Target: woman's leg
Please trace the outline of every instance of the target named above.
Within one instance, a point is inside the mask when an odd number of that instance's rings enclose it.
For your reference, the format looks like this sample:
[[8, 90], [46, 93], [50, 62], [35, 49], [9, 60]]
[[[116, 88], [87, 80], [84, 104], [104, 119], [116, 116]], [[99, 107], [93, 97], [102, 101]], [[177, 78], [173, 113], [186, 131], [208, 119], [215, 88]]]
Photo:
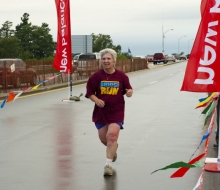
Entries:
[[106, 146], [107, 146], [107, 137], [106, 139], [108, 129], [108, 125], [105, 125], [105, 126], [99, 129], [98, 132], [100, 141]]
[[119, 135], [120, 127], [118, 124], [114, 123], [107, 125], [99, 129], [99, 137], [101, 142], [106, 146], [107, 146], [106, 151], [106, 165], [104, 168], [104, 175], [111, 176], [113, 175], [112, 162], [115, 155], [116, 157], [117, 144], [117, 140]]
[[109, 123], [106, 137], [107, 141], [107, 145], [106, 154], [107, 158], [111, 159], [115, 156], [117, 148], [117, 142], [119, 134], [120, 128], [120, 126], [118, 124], [114, 123], [111, 124], [110, 125]]

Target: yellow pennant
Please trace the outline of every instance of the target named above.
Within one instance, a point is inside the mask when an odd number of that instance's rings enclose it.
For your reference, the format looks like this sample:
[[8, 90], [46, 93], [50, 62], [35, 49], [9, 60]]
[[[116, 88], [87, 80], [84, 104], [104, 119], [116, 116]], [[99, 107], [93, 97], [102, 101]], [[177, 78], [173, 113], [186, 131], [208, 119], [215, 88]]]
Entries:
[[201, 106], [204, 104], [205, 104], [211, 100], [216, 93], [217, 92], [213, 92], [210, 96], [203, 101], [199, 103], [198, 103], [196, 107]]
[[43, 83], [39, 84], [33, 87], [31, 90], [35, 90]]

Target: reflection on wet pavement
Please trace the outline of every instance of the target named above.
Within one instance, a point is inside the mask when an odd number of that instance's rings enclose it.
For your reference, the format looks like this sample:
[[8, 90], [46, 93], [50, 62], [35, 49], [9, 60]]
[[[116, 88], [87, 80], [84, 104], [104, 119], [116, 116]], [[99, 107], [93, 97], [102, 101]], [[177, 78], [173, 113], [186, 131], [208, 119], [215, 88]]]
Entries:
[[104, 190], [117, 190], [117, 173], [114, 169], [114, 175], [112, 176], [104, 176], [104, 185], [105, 185], [103, 189]]
[[57, 190], [62, 190], [69, 189], [67, 188], [71, 185], [72, 171], [72, 130], [71, 126], [65, 126], [63, 127], [59, 127], [57, 130], [57, 174], [58, 178], [57, 183]]

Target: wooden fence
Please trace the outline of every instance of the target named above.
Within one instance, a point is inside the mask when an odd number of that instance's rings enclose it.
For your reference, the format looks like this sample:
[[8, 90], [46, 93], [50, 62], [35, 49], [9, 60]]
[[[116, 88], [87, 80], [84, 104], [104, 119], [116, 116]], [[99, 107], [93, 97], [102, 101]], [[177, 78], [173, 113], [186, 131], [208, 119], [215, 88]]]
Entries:
[[[102, 68], [100, 60], [82, 60], [75, 64], [73, 64], [73, 73], [72, 75], [73, 81], [85, 79], [89, 78], [93, 73]], [[58, 75], [58, 71], [54, 69], [52, 65], [53, 61], [39, 60], [30, 60], [32, 61], [26, 60], [28, 61], [25, 61], [27, 68], [31, 67], [32, 68], [36, 71], [37, 75], [37, 79], [36, 83], [41, 83], [50, 77]], [[148, 64], [146, 60], [144, 59], [129, 59], [127, 60], [117, 60], [116, 67], [116, 69], [123, 71], [126, 73], [141, 70], [148, 69]], [[43, 82], [43, 86], [47, 86], [49, 85], [61, 83], [65, 83], [69, 81], [68, 75], [64, 74], [62, 74], [44, 83]], [[4, 89], [0, 84], [0, 94], [3, 90], [5, 91], [16, 90], [13, 86], [9, 86]], [[28, 83], [26, 83], [21, 86], [24, 87], [28, 87], [31, 85]]]

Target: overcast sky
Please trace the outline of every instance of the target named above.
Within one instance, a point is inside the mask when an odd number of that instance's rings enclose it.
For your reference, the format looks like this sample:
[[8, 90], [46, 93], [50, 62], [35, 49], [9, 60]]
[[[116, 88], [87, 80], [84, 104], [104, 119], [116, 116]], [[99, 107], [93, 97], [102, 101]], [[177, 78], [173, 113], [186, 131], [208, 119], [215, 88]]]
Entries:
[[[99, 0], [82, 0], [78, 1], [70, 0], [71, 22], [71, 31], [72, 35], [89, 35], [92, 33], [110, 35], [114, 45], [122, 45], [122, 52], [127, 52], [129, 47], [133, 56], [141, 55], [144, 56], [158, 52], [162, 52], [162, 26], [163, 26], [166, 38], [164, 40], [165, 53], [168, 54], [177, 53], [178, 49], [186, 54], [191, 50], [199, 25], [201, 19], [200, 14], [200, 6], [201, 0], [116, 0], [107, 1]], [[38, 0], [34, 1], [26, 0], [9, 0], [5, 1], [1, 1], [0, 12], [0, 22], [1, 26], [6, 20], [13, 22], [13, 30], [15, 26], [21, 23], [21, 18], [24, 13], [29, 13], [29, 21], [34, 25], [40, 26], [43, 22], [49, 24], [50, 32], [56, 42], [57, 36], [57, 20], [56, 9], [54, 0]]]

